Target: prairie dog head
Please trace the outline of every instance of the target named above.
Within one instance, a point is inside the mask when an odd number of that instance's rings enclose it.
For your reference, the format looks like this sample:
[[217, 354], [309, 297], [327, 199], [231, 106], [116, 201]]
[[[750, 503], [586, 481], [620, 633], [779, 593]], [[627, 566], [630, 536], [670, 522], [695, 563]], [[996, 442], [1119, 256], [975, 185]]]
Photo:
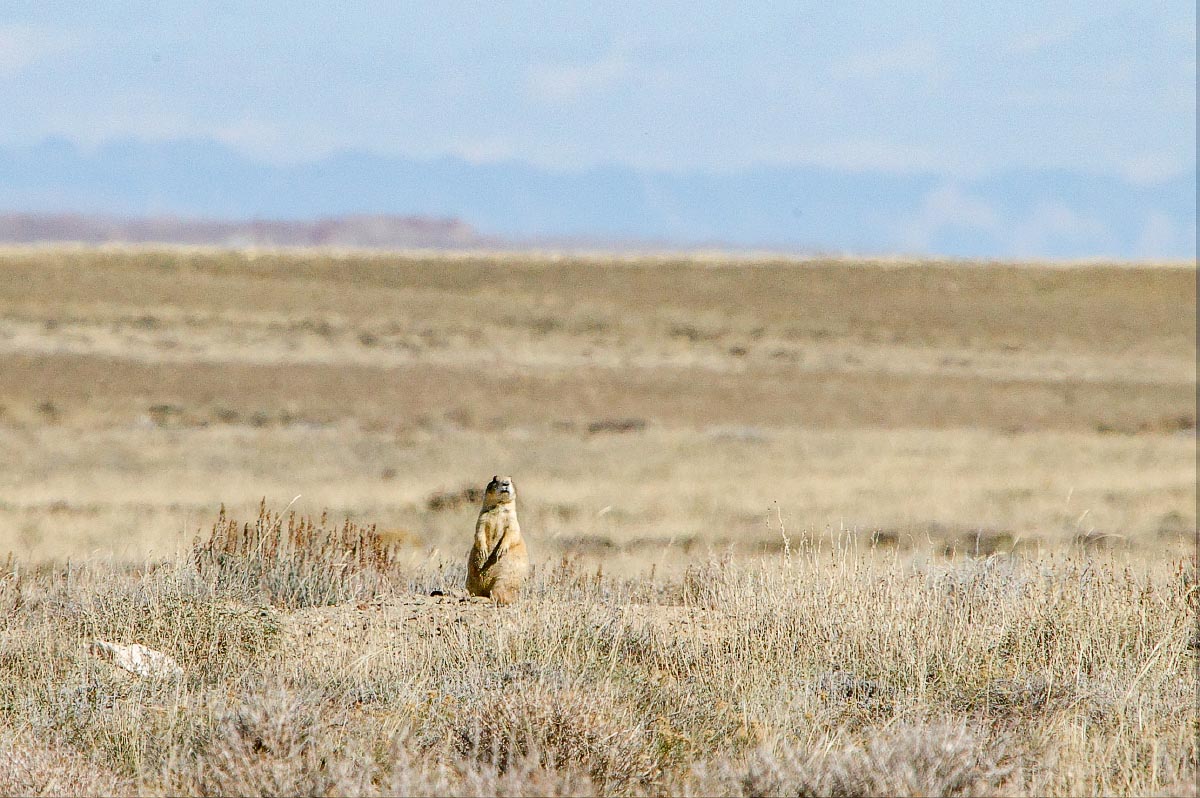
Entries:
[[511, 477], [505, 476], [494, 476], [486, 487], [482, 505], [485, 510], [502, 504], [515, 504], [516, 490]]

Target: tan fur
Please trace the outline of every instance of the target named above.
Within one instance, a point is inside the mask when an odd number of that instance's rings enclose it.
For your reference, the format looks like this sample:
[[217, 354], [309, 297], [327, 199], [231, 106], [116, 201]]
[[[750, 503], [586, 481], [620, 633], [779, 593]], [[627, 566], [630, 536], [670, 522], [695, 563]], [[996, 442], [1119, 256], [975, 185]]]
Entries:
[[477, 521], [473, 545], [468, 560], [467, 591], [474, 596], [488, 597], [498, 604], [509, 604], [516, 598], [529, 571], [529, 558], [517, 517], [515, 488], [510, 478], [495, 476], [486, 488], [480, 513]]

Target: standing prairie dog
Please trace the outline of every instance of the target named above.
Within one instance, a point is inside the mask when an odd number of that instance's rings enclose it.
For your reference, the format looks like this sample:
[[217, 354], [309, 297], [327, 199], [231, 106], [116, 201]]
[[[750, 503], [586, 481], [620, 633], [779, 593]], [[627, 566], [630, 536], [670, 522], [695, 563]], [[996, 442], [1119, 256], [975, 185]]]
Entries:
[[494, 476], [485, 491], [468, 562], [467, 589], [471, 595], [491, 598], [497, 604], [509, 604], [514, 600], [529, 571], [529, 558], [517, 518], [515, 488], [510, 477]]

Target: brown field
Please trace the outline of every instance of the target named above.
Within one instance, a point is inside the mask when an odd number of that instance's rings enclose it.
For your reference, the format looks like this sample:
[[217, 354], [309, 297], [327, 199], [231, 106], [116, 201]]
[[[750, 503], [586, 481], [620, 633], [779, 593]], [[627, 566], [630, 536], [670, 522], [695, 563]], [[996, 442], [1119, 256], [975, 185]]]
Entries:
[[[1174, 794], [1191, 789], [1197, 772], [1194, 666], [1196, 502], [1196, 271], [1189, 266], [988, 264], [517, 256], [384, 255], [60, 248], [0, 251], [0, 553], [14, 552], [0, 585], [0, 760], [0, 793], [293, 793]], [[251, 555], [210, 574], [186, 556], [225, 506], [232, 517], [253, 522], [264, 497], [268, 508], [376, 526], [389, 555], [347, 583], [336, 545], [273, 577]], [[527, 600], [500, 611], [459, 597], [477, 502], [466, 495], [496, 473], [513, 474], [536, 573]], [[186, 672], [180, 682], [124, 679], [85, 651], [90, 638], [148, 645], [178, 657]]]

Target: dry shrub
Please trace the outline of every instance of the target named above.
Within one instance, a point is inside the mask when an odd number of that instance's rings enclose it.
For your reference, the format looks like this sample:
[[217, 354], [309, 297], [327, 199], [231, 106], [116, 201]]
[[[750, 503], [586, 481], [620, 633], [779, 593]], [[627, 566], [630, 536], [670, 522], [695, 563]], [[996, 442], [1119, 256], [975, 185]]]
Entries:
[[546, 796], [587, 798], [603, 794], [585, 773], [576, 769], [546, 769], [534, 755], [515, 761], [503, 770], [477, 760], [461, 759], [448, 764], [429, 763], [416, 758], [401, 746], [397, 746], [390, 763], [391, 772], [384, 782], [387, 788], [381, 792], [386, 795], [437, 796], [510, 796], [517, 798]]
[[187, 717], [186, 692], [177, 687], [120, 676], [108, 666], [99, 664], [107, 669], [83, 675], [83, 680], [72, 680], [61, 686], [51, 686], [24, 696], [19, 707], [24, 722], [28, 724], [34, 739], [49, 737], [86, 755], [109, 771], [129, 779], [141, 779], [157, 767], [171, 749], [188, 745], [203, 729]]
[[374, 774], [370, 758], [342, 735], [344, 716], [318, 696], [279, 689], [247, 696], [232, 706], [216, 707], [212, 734], [199, 750], [173, 756], [164, 766], [164, 784], [175, 794], [255, 796], [286, 795], [366, 794]]
[[0, 795], [47, 796], [63, 796], [116, 795], [128, 792], [128, 785], [122, 782], [100, 759], [96, 753], [85, 754], [60, 741], [43, 739], [27, 730], [23, 734], [4, 729], [0, 734]]
[[0, 565], [0, 618], [11, 618], [22, 606], [24, 602], [23, 580], [21, 570], [15, 563], [12, 552], [9, 552], [4, 560]]
[[[569, 798], [604, 795], [585, 773], [570, 769], [545, 769], [535, 757], [531, 757], [502, 772], [486, 768], [472, 769], [465, 774], [457, 795], [468, 796], [491, 795], [536, 798], [543, 796], [554, 796], [558, 798]], [[428, 796], [441, 794], [436, 792], [427, 792]]]
[[360, 526], [347, 519], [341, 526], [330, 525], [325, 513], [317, 520], [291, 513], [287, 516], [267, 510], [264, 499], [255, 522], [242, 524], [227, 516], [223, 505], [208, 540], [194, 544], [191, 559], [196, 571], [218, 591], [231, 590], [238, 593], [264, 595], [273, 604], [290, 609], [334, 604], [346, 601], [373, 597], [390, 589], [397, 570], [395, 551], [376, 530], [375, 526]]
[[645, 420], [640, 418], [615, 418], [611, 419], [601, 419], [590, 422], [587, 426], [587, 432], [593, 435], [603, 433], [626, 433], [643, 431], [647, 425]]
[[477, 505], [482, 501], [484, 490], [474, 485], [467, 485], [457, 490], [439, 491], [430, 495], [426, 502], [427, 509], [433, 512], [452, 510], [465, 506]]
[[612, 699], [599, 694], [529, 685], [520, 690], [482, 692], [456, 709], [457, 726], [452, 730], [454, 753], [492, 767], [501, 775], [518, 764], [525, 770], [535, 766], [553, 771], [582, 774], [604, 792], [618, 792], [651, 782], [657, 770], [650, 748], [650, 736], [644, 728], [619, 714]]
[[994, 717], [1024, 718], [1045, 710], [1050, 706], [1051, 699], [1062, 699], [1067, 688], [1057, 687], [1043, 676], [1035, 675], [1024, 679], [1000, 678], [988, 683], [965, 703], [964, 711], [982, 710], [988, 715]]
[[711, 560], [699, 565], [688, 565], [679, 587], [679, 601], [686, 605], [704, 608], [717, 608], [727, 603], [728, 593], [736, 591], [736, 585], [731, 585], [731, 561], [727, 558], [722, 560]]
[[823, 746], [802, 751], [785, 745], [778, 753], [760, 749], [739, 772], [734, 772], [741, 794], [748, 796], [836, 796], [843, 798], [858, 796], [965, 796], [998, 794], [1010, 769], [1001, 764], [1004, 753], [1003, 746], [989, 741], [960, 722], [948, 721], [930, 724], [908, 724], [872, 732], [863, 743], [839, 749]]
[[887, 715], [893, 712], [895, 690], [874, 680], [860, 678], [851, 672], [836, 669], [821, 673], [812, 679], [806, 685], [811, 694], [821, 703], [829, 707], [836, 707], [840, 706], [858, 711], [864, 717]]
[[175, 657], [191, 678], [211, 682], [249, 671], [275, 648], [282, 623], [277, 613], [269, 607], [249, 605], [215, 596], [210, 589], [185, 570], [167, 569], [134, 581], [106, 578], [84, 590], [61, 585], [45, 603], [46, 621], [54, 623], [67, 634], [69, 648], [77, 647], [77, 640], [97, 638], [120, 643], [138, 643]]
[[326, 694], [278, 689], [246, 696], [231, 705], [215, 707], [212, 734], [193, 751], [179, 752], [164, 766], [161, 785], [169, 794], [260, 796], [279, 795], [430, 795], [453, 796], [504, 795], [514, 796], [569, 795], [587, 796], [600, 794], [583, 763], [560, 761], [551, 764], [544, 750], [510, 751], [500, 764], [480, 758], [477, 751], [462, 755], [453, 750], [445, 760], [428, 757], [412, 739], [410, 727], [401, 728], [396, 738], [367, 742], [351, 713]]

